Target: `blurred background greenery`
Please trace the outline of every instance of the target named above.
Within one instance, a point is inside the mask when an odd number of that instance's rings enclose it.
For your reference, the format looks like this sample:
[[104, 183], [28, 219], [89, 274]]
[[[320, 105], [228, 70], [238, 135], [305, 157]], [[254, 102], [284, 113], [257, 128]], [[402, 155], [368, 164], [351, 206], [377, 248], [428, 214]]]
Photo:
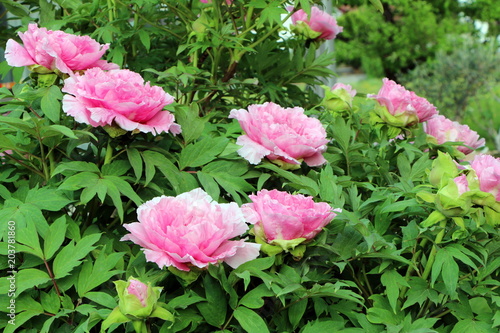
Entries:
[[[338, 23], [345, 28], [335, 41], [337, 67], [347, 73], [346, 67], [364, 75], [359, 75], [350, 83], [361, 93], [376, 93], [381, 85], [381, 78], [387, 77], [396, 81], [436, 105], [440, 113], [451, 119], [468, 125], [486, 139], [488, 149], [496, 155], [500, 150], [500, 60], [499, 46], [500, 26], [500, 3], [496, 0], [382, 0], [383, 13], [377, 10], [376, 1], [362, 0], [336, 1], [340, 12]], [[349, 80], [349, 75], [345, 76], [340, 75], [338, 81]]]

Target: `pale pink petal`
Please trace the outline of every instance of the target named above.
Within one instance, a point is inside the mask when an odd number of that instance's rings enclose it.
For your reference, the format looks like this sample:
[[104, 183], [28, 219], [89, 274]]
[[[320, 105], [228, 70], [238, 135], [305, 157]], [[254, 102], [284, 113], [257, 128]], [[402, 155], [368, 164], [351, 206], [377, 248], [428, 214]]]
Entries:
[[27, 66], [37, 64], [30, 55], [25, 48], [15, 41], [11, 39], [7, 41], [5, 53], [5, 58], [7, 62], [10, 66], [17, 67]]
[[252, 164], [257, 164], [267, 155], [272, 152], [261, 145], [255, 142], [245, 135], [242, 135], [237, 139], [236, 144], [243, 146], [238, 150], [238, 154], [247, 160]]

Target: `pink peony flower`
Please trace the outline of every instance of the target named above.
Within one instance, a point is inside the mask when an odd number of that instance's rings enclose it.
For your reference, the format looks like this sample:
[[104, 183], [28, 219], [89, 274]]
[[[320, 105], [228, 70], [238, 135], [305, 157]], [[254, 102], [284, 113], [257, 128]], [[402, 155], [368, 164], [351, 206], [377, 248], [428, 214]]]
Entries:
[[128, 294], [133, 295], [138, 299], [143, 306], [146, 306], [146, 301], [148, 297], [148, 286], [140, 281], [135, 279], [130, 279], [128, 284], [127, 289]]
[[324, 97], [321, 104], [326, 110], [334, 112], [341, 112], [346, 111], [352, 109], [352, 104], [353, 100], [357, 93], [356, 89], [353, 89], [351, 85], [347, 84], [340, 83], [336, 83], [330, 88], [326, 86], [321, 86], [324, 90]]
[[471, 165], [472, 168], [475, 172], [478, 178], [480, 190], [484, 192], [491, 193], [495, 197], [496, 201], [500, 201], [500, 158], [496, 158], [490, 155], [484, 154], [479, 154], [472, 160]]
[[314, 238], [337, 214], [341, 209], [334, 209], [328, 204], [324, 202], [315, 203], [312, 197], [300, 195], [293, 195], [286, 192], [275, 190], [261, 190], [255, 195], [250, 195], [251, 203], [242, 205], [243, 212], [248, 222], [254, 224], [254, 231], [255, 235], [260, 235], [269, 243], [276, 240], [292, 240], [300, 238], [307, 240]]
[[326, 139], [326, 132], [321, 123], [318, 119], [307, 117], [301, 107], [285, 108], [271, 102], [258, 105], [249, 105], [248, 110], [240, 109], [233, 109], [228, 117], [237, 119], [246, 134], [239, 137], [236, 143], [244, 147], [237, 151], [243, 157], [253, 164], [258, 164], [264, 156], [276, 163], [299, 167], [302, 159], [310, 166], [323, 165], [326, 161], [322, 155], [329, 140]]
[[256, 258], [259, 254], [260, 245], [239, 240], [231, 240], [247, 231], [248, 227], [245, 221], [241, 210], [236, 203], [219, 204], [215, 202], [201, 188], [173, 197], [163, 196], [155, 198], [141, 205], [137, 211], [139, 222], [123, 225], [131, 233], [124, 236], [121, 240], [130, 240], [142, 247], [148, 261], [157, 263], [159, 267], [172, 266], [180, 270], [189, 271], [191, 265], [201, 268], [224, 261], [234, 268], [246, 262]]
[[339, 83], [334, 84], [331, 89], [332, 92], [339, 91], [345, 91], [353, 98], [356, 96], [357, 92], [352, 86], [348, 84], [344, 84], [339, 82]]
[[458, 190], [458, 194], [461, 195], [464, 193], [469, 191], [469, 184], [467, 178], [465, 174], [463, 174], [459, 176], [455, 178], [454, 177], [454, 181], [457, 186]]
[[62, 31], [52, 31], [45, 28], [38, 28], [37, 24], [29, 24], [28, 29], [25, 33], [18, 33], [23, 43], [23, 46], [11, 39], [9, 39], [6, 46], [5, 57], [9, 65], [17, 67], [39, 65], [47, 69], [45, 72], [58, 70], [63, 73], [71, 74], [75, 71], [86, 70], [90, 68], [97, 67], [108, 70], [111, 69], [119, 69], [118, 65], [100, 59], [109, 47], [108, 43], [103, 46], [88, 36], [79, 36], [66, 33]]
[[95, 127], [115, 124], [127, 131], [149, 132], [154, 134], [169, 131], [174, 134], [179, 134], [181, 130], [180, 126], [174, 123], [174, 117], [170, 112], [161, 110], [167, 105], [173, 102], [174, 98], [158, 86], [150, 86], [149, 82], [145, 83], [142, 77], [137, 73], [127, 70], [120, 70], [104, 71], [99, 68], [88, 69], [83, 75], [76, 75], [66, 79], [62, 91], [72, 95], [65, 95], [63, 99], [63, 110], [69, 115], [73, 116], [77, 122], [89, 124]]
[[416, 123], [426, 121], [438, 113], [436, 107], [429, 102], [424, 98], [417, 96], [414, 92], [406, 90], [404, 87], [391, 80], [384, 78], [382, 87], [376, 95], [368, 95], [368, 97], [372, 97], [376, 99], [380, 105], [385, 107], [389, 113], [389, 115], [382, 115], [382, 119], [386, 121], [389, 120], [390, 124], [401, 127], [410, 126]]
[[338, 25], [336, 19], [332, 16], [316, 7], [311, 8], [310, 18], [305, 11], [301, 9], [292, 14], [291, 18], [294, 26], [291, 27], [298, 33], [304, 35], [310, 39], [320, 39], [327, 40], [334, 39], [336, 35], [343, 31], [342, 27]]
[[423, 128], [426, 133], [436, 138], [438, 144], [442, 144], [446, 142], [462, 142], [467, 146], [458, 146], [457, 149], [463, 153], [468, 154], [473, 152], [473, 150], [485, 145], [485, 139], [479, 139], [479, 135], [474, 131], [470, 129], [468, 125], [462, 125], [457, 122], [452, 121], [441, 115], [437, 115], [429, 119], [423, 124]]

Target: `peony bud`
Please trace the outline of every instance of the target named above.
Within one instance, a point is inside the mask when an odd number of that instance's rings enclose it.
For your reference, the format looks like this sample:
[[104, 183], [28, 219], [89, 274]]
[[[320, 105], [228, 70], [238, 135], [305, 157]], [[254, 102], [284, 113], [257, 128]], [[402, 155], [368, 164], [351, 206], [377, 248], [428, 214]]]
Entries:
[[353, 89], [350, 85], [346, 85], [341, 83], [336, 83], [331, 89], [326, 86], [321, 86], [325, 91], [325, 96], [322, 101], [321, 105], [325, 107], [326, 110], [333, 112], [343, 112], [352, 109], [352, 101], [356, 94], [356, 90]]

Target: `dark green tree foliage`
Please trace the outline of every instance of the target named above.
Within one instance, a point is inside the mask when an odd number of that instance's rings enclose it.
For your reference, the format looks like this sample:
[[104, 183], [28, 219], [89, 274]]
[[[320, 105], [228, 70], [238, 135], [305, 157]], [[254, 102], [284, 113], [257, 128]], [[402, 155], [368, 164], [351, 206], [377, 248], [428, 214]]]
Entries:
[[433, 58], [435, 53], [439, 46], [445, 39], [446, 34], [470, 30], [469, 26], [465, 24], [459, 24], [458, 17], [455, 7], [446, 7], [441, 2], [441, 8], [428, 1], [396, 0], [382, 1], [384, 12], [382, 13], [369, 3], [365, 4], [358, 2], [351, 6], [340, 7], [346, 11], [339, 18], [339, 24], [344, 27], [344, 31], [339, 36], [336, 41], [337, 61], [357, 67], [362, 67], [369, 76], [395, 78], [396, 74], [407, 71], [417, 64]]
[[[497, 50], [499, 44], [493, 41], [481, 43], [470, 37], [450, 38], [448, 44], [455, 47], [448, 51], [442, 50], [438, 51], [434, 60], [419, 65], [408, 73], [399, 77], [399, 81], [430, 101], [439, 108], [440, 113], [451, 119], [466, 123], [489, 140], [492, 150], [494, 139], [500, 126], [499, 111], [500, 103], [496, 87], [499, 83], [500, 65], [500, 56]], [[479, 114], [481, 118], [492, 119], [493, 122], [477, 121]], [[485, 98], [484, 94], [489, 94], [497, 98]]]

